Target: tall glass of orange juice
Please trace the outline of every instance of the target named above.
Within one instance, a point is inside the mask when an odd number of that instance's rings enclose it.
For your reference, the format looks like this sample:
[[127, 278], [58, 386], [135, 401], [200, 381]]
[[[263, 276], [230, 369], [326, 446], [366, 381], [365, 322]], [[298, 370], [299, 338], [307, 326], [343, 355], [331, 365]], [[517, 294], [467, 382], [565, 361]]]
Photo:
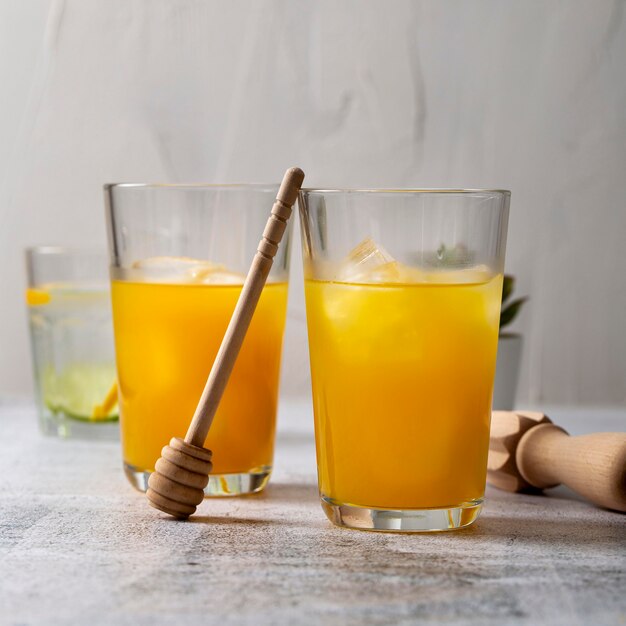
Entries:
[[[111, 262], [111, 289], [124, 469], [131, 484], [143, 491], [162, 449], [173, 436], [184, 437], [236, 303], [265, 222], [277, 192], [277, 186], [239, 185], [235, 186], [116, 184], [105, 186]], [[205, 445], [213, 451], [213, 468], [206, 495], [237, 495], [258, 492], [267, 484], [272, 468], [282, 341], [286, 315], [289, 239], [289, 230], [277, 255]]]
[[496, 357], [504, 257], [510, 193], [506, 191], [446, 190], [317, 190], [303, 190], [299, 197], [320, 497], [322, 506], [330, 520], [341, 526], [381, 531], [437, 531], [463, 527], [474, 522], [481, 510], [485, 488], [492, 392]]

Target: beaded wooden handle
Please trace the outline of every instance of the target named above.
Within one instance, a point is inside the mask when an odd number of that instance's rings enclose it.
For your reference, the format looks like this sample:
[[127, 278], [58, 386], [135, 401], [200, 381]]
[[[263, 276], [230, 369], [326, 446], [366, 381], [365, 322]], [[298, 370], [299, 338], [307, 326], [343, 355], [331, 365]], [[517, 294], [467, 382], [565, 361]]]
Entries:
[[205, 387], [184, 440], [173, 438], [169, 446], [165, 446], [152, 474], [149, 479], [147, 495], [151, 506], [179, 518], [185, 518], [192, 514], [204, 496], [203, 488], [208, 484], [208, 475], [212, 467], [212, 453], [203, 446], [234, 365], [272, 265], [274, 258], [292, 212], [292, 208], [304, 178], [304, 173], [298, 168], [291, 168], [285, 174], [263, 234], [234, 311], [214, 362]]
[[292, 212], [292, 208], [304, 178], [304, 173], [298, 168], [292, 168], [286, 172], [259, 245], [211, 371], [202, 395], [185, 438], [186, 442], [196, 446], [203, 445], [232, 370], [273, 262], [274, 258]]

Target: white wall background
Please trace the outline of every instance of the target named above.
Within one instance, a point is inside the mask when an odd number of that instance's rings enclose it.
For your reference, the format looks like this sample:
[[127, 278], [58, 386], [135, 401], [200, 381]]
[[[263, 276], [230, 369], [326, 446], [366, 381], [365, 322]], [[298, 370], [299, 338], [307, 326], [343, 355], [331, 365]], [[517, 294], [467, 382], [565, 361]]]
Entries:
[[[510, 188], [513, 192], [507, 268], [518, 276], [519, 292], [532, 298], [516, 326], [526, 340], [520, 403], [618, 404], [626, 402], [626, 33], [625, 1], [389, 0], [312, 1], [295, 0], [1, 0], [0, 11], [0, 393], [27, 394], [31, 383], [23, 293], [22, 248], [36, 243], [105, 245], [101, 184], [112, 181], [277, 181], [287, 165], [298, 164], [306, 171], [308, 186], [453, 186]], [[296, 255], [290, 306], [283, 391], [290, 394], [308, 393], [306, 341], [300, 266]]]

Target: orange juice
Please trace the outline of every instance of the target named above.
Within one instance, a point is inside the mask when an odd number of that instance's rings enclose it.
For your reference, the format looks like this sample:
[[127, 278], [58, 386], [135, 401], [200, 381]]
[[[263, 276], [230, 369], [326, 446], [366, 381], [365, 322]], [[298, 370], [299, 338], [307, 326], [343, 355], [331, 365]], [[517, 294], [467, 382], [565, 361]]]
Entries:
[[[241, 290], [239, 284], [176, 284], [120, 281], [114, 279], [111, 286], [119, 389], [123, 454], [126, 467], [135, 472], [151, 472], [162, 448], [173, 436], [184, 437]], [[269, 471], [272, 464], [281, 350], [286, 311], [287, 283], [273, 283], [265, 287], [205, 444], [213, 453], [213, 475]]]
[[431, 276], [429, 282], [364, 284], [306, 280], [306, 295], [320, 492], [324, 499], [333, 503], [381, 509], [420, 509], [452, 507], [482, 499], [484, 493], [489, 435], [492, 390], [496, 357], [502, 278], [485, 276], [480, 282], [455, 282], [452, 272], [441, 283]]

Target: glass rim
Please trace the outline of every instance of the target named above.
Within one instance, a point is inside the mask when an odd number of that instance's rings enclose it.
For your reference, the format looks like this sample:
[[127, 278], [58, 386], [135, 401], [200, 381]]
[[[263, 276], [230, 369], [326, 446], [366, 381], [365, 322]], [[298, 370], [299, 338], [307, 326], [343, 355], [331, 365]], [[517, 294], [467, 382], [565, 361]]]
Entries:
[[382, 194], [386, 193], [409, 194], [460, 194], [469, 195], [486, 194], [506, 196], [511, 196], [511, 190], [501, 189], [459, 188], [338, 188], [334, 189], [330, 188], [301, 188], [301, 193], [309, 194], [312, 193], [335, 194]]
[[233, 189], [270, 190], [279, 189], [280, 183], [205, 183], [201, 182], [195, 183], [161, 183], [153, 182], [149, 183], [139, 182], [119, 182], [115, 183], [105, 183], [102, 188], [106, 191], [113, 189], [124, 188], [140, 189], [138, 188], [155, 189], [190, 190], [203, 189], [209, 190], [218, 189]]
[[68, 246], [46, 245], [36, 245], [32, 246], [28, 246], [24, 248], [24, 253], [30, 256], [35, 255], [64, 255], [87, 256], [100, 256], [107, 257], [107, 252], [106, 248], [96, 249], [84, 247]]

